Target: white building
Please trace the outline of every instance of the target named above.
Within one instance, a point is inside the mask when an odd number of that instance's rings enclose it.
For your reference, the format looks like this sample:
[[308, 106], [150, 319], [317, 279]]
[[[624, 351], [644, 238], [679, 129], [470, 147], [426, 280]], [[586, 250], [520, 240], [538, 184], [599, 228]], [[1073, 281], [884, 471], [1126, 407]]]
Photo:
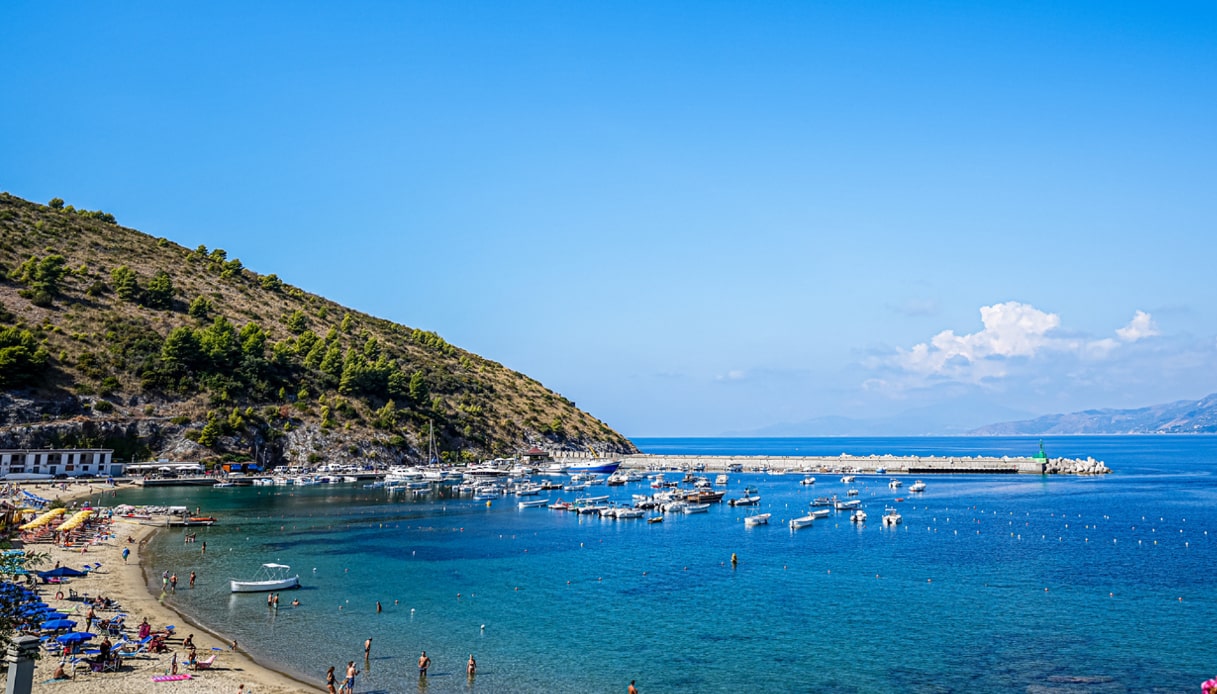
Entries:
[[63, 475], [70, 477], [88, 476], [105, 478], [123, 475], [124, 464], [113, 462], [113, 450], [107, 449], [0, 449], [0, 478], [9, 480], [30, 479], [48, 479]]

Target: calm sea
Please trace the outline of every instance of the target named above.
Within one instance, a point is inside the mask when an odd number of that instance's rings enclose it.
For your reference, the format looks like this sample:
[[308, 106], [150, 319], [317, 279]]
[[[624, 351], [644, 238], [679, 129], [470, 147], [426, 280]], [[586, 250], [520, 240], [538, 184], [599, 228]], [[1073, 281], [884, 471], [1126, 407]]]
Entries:
[[[260, 660], [319, 683], [327, 666], [355, 660], [361, 669], [357, 692], [623, 692], [631, 679], [644, 694], [659, 692], [1192, 692], [1217, 670], [1217, 441], [1215, 437], [1069, 437], [1044, 439], [1049, 455], [1103, 459], [1116, 473], [1103, 477], [925, 476], [925, 494], [888, 489], [888, 477], [859, 476], [855, 483], [871, 521], [857, 528], [842, 514], [793, 533], [784, 521], [805, 512], [812, 497], [846, 493], [839, 476], [819, 474], [815, 485], [799, 485], [800, 475], [732, 474], [727, 497], [756, 486], [772, 525], [746, 529], [743, 510], [717, 504], [708, 514], [669, 517], [662, 524], [604, 520], [543, 509], [519, 510], [513, 497], [492, 503], [433, 496], [414, 499], [356, 485], [123, 491], [119, 501], [188, 505], [222, 520], [198, 533], [208, 546], [184, 543], [182, 530], [164, 531], [150, 547], [150, 569], [159, 588], [160, 570], [199, 574], [198, 584], [166, 599], [241, 644]], [[644, 452], [693, 454], [850, 454], [1029, 455], [1038, 449], [1038, 438], [816, 438], [812, 439], [640, 439]], [[262, 562], [286, 563], [299, 570], [305, 588], [285, 594], [278, 611], [268, 611], [263, 595], [231, 595], [227, 579], [251, 576]], [[638, 483], [621, 488], [592, 487], [621, 501], [650, 489]], [[886, 506], [899, 507], [905, 522], [893, 530], [878, 522]], [[414, 664], [423, 649], [433, 658], [432, 674], [421, 684]], [[475, 681], [465, 678], [465, 662], [474, 653], [480, 665]], [[364, 663], [362, 645], [373, 637], [372, 658]]]

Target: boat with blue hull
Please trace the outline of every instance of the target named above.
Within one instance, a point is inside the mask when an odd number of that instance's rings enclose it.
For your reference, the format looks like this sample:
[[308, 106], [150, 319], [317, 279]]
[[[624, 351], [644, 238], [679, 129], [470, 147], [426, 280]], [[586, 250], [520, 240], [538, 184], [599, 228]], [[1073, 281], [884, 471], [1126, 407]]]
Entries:
[[621, 465], [621, 461], [603, 462], [597, 461], [584, 464], [574, 464], [570, 465], [565, 469], [568, 474], [586, 473], [601, 474], [610, 474], [616, 472]]

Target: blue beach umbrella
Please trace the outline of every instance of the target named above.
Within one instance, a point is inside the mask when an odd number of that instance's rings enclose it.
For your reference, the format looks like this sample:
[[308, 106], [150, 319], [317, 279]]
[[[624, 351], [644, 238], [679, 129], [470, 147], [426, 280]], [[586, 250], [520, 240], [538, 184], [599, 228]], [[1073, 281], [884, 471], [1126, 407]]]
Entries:
[[43, 620], [67, 619], [69, 616], [68, 614], [56, 611], [48, 611], [43, 614]]
[[81, 577], [86, 575], [85, 572], [74, 569], [65, 566], [61, 566], [52, 570], [36, 572], [43, 579], [51, 578], [74, 577]]
[[55, 639], [60, 643], [66, 645], [79, 643], [93, 638], [97, 635], [87, 632], [70, 632], [59, 636]]
[[42, 622], [40, 629], [44, 630], [50, 630], [54, 631], [71, 629], [76, 626], [76, 622], [71, 620], [59, 618], [61, 619], [53, 619]]

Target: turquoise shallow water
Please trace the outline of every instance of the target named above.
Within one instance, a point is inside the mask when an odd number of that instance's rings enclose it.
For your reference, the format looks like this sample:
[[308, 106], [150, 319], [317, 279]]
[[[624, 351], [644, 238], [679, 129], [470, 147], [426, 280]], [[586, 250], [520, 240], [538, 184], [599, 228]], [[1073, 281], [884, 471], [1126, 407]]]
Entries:
[[[1105, 477], [925, 476], [929, 489], [920, 497], [887, 488], [887, 477], [856, 480], [872, 521], [861, 529], [836, 516], [793, 534], [783, 520], [803, 513], [811, 497], [845, 493], [837, 476], [820, 474], [814, 487], [799, 486], [799, 476], [732, 475], [729, 497], [748, 483], [760, 489], [772, 526], [745, 529], [742, 511], [723, 504], [702, 515], [668, 517], [663, 524], [603, 520], [540, 509], [518, 510], [511, 498], [493, 503], [435, 497], [413, 500], [351, 485], [300, 488], [172, 489], [123, 492], [118, 500], [196, 505], [222, 521], [198, 534], [208, 545], [182, 543], [182, 530], [164, 532], [150, 547], [150, 571], [199, 572], [198, 585], [166, 598], [264, 660], [318, 683], [327, 667], [355, 659], [362, 669], [358, 692], [621, 692], [632, 678], [643, 692], [958, 692], [990, 689], [1044, 692], [1191, 692], [1217, 669], [1217, 444], [1213, 437], [1075, 437], [1047, 440], [1049, 454], [1101, 458], [1118, 472]], [[654, 453], [857, 454], [1025, 454], [1038, 444], [1028, 439], [643, 439], [638, 446]], [[298, 567], [305, 588], [285, 594], [278, 612], [267, 611], [264, 595], [230, 595], [227, 579], [247, 576], [266, 560]], [[905, 524], [885, 529], [877, 519], [898, 494]], [[421, 686], [413, 663], [424, 648], [434, 660], [431, 676]], [[647, 488], [632, 486], [596, 489], [622, 500]], [[480, 661], [477, 679], [469, 683], [463, 665], [471, 652]], [[372, 636], [372, 659], [364, 664], [361, 644]]]

